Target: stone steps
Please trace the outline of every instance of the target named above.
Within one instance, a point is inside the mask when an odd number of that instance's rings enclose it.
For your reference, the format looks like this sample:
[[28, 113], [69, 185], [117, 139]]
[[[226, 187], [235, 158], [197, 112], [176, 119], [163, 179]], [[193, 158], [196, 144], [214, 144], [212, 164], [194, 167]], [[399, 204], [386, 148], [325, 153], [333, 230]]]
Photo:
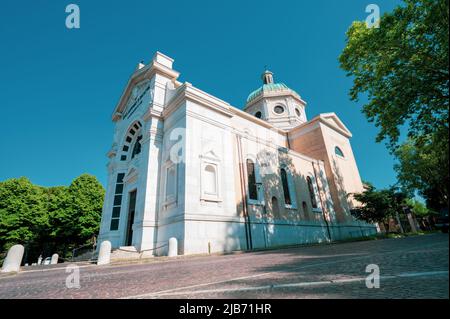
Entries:
[[131, 260], [154, 257], [151, 251], [147, 251], [141, 253], [137, 251], [136, 247], [132, 246], [122, 246], [114, 250], [113, 248], [113, 250], [111, 254], [111, 262], [114, 262], [126, 260]]

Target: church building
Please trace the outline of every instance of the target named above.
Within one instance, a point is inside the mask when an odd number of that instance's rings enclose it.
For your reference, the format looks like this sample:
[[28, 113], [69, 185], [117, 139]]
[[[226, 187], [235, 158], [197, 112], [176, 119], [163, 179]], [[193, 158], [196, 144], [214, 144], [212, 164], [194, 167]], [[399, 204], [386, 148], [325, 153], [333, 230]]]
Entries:
[[113, 248], [141, 252], [146, 251], [155, 256], [167, 254], [167, 242], [172, 236], [178, 240], [178, 254], [210, 253], [252, 249], [295, 244], [327, 242], [353, 237], [367, 236], [376, 233], [376, 226], [355, 220], [349, 212], [356, 204], [351, 195], [364, 190], [350, 143], [351, 133], [335, 113], [325, 113], [308, 120], [306, 113], [307, 104], [298, 93], [283, 83], [276, 81], [272, 72], [267, 70], [261, 75], [262, 86], [250, 93], [243, 108], [236, 107], [186, 82], [178, 82], [179, 72], [173, 69], [173, 59], [157, 51], [149, 65], [139, 63], [130, 78], [112, 114], [112, 120], [115, 125], [112, 146], [108, 154], [108, 180], [98, 241], [109, 240]]

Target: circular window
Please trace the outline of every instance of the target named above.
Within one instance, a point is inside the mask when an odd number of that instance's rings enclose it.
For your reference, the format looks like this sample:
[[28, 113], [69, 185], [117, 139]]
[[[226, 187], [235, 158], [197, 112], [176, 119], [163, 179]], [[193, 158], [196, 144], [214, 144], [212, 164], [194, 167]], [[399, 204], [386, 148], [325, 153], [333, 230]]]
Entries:
[[255, 113], [255, 117], [260, 118], [262, 117], [262, 113], [259, 111]]
[[297, 107], [295, 110], [297, 116], [300, 117], [301, 117], [301, 113], [299, 109]]
[[278, 105], [274, 107], [274, 111], [276, 114], [280, 114], [284, 113], [284, 107], [279, 105]]

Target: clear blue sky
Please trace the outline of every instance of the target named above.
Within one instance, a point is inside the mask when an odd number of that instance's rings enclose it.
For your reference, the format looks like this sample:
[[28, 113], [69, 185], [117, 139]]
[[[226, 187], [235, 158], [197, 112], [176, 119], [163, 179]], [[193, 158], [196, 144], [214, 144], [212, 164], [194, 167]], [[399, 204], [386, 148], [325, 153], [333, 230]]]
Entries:
[[[0, 1], [0, 150], [0, 180], [26, 175], [34, 183], [46, 186], [67, 185], [81, 173], [94, 174], [105, 186], [106, 180], [106, 153], [111, 147], [113, 127], [110, 116], [131, 72], [140, 60], [149, 61], [157, 49], [175, 59], [174, 69], [181, 72], [180, 81], [187, 81], [241, 109], [248, 94], [260, 85], [260, 75], [266, 64], [274, 72], [276, 81], [283, 82], [298, 92], [308, 104], [307, 113], [309, 119], [320, 113], [335, 111], [354, 134], [352, 144], [362, 178], [382, 188], [395, 182], [394, 161], [383, 144], [375, 143], [376, 128], [366, 120], [360, 111], [362, 104], [349, 101], [348, 92], [352, 82], [339, 68], [337, 59], [344, 46], [345, 32], [353, 20], [365, 20], [365, 7], [372, 2], [359, 0], [261, 1], [84, 1]], [[70, 3], [78, 4], [81, 11], [81, 28], [69, 30], [65, 26], [65, 7]], [[391, 11], [399, 1], [377, 0], [382, 12]]]

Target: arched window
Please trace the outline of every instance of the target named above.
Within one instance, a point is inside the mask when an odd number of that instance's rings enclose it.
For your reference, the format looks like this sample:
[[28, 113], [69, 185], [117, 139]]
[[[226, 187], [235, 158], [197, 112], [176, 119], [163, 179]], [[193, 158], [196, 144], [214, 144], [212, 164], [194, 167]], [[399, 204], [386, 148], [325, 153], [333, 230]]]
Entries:
[[215, 195], [217, 194], [217, 187], [216, 168], [212, 165], [206, 165], [204, 169], [204, 189], [206, 194]]
[[335, 148], [335, 154], [339, 156], [344, 157], [344, 154], [342, 150], [337, 146]]
[[142, 138], [142, 135], [138, 136], [134, 145], [131, 158], [133, 158], [141, 152], [141, 144], [140, 142]]
[[295, 112], [298, 117], [301, 117], [301, 113], [299, 109], [297, 108], [295, 108]]
[[258, 200], [257, 186], [256, 182], [256, 178], [255, 165], [253, 161], [249, 159], [248, 158], [246, 162], [247, 166], [248, 187], [248, 189], [249, 199], [254, 200]]
[[[139, 135], [141, 130], [142, 124], [139, 122], [135, 122], [129, 129], [125, 138], [120, 157], [121, 162], [122, 161], [126, 161], [129, 156], [132, 158], [136, 155], [140, 153], [141, 149], [141, 145], [140, 140], [142, 139], [142, 135]], [[127, 153], [131, 150], [131, 154]], [[132, 144], [133, 142], [134, 140], [134, 145]]]
[[313, 208], [317, 208], [318, 207], [317, 204], [315, 193], [311, 177], [308, 176], [307, 179], [308, 188], [310, 195], [311, 203]]
[[262, 116], [262, 113], [259, 111], [255, 113], [255, 117], [260, 118], [261, 120]]
[[289, 188], [288, 179], [286, 171], [283, 167], [281, 170], [281, 177], [283, 190], [285, 202], [286, 205], [290, 205], [292, 204], [290, 195]]

